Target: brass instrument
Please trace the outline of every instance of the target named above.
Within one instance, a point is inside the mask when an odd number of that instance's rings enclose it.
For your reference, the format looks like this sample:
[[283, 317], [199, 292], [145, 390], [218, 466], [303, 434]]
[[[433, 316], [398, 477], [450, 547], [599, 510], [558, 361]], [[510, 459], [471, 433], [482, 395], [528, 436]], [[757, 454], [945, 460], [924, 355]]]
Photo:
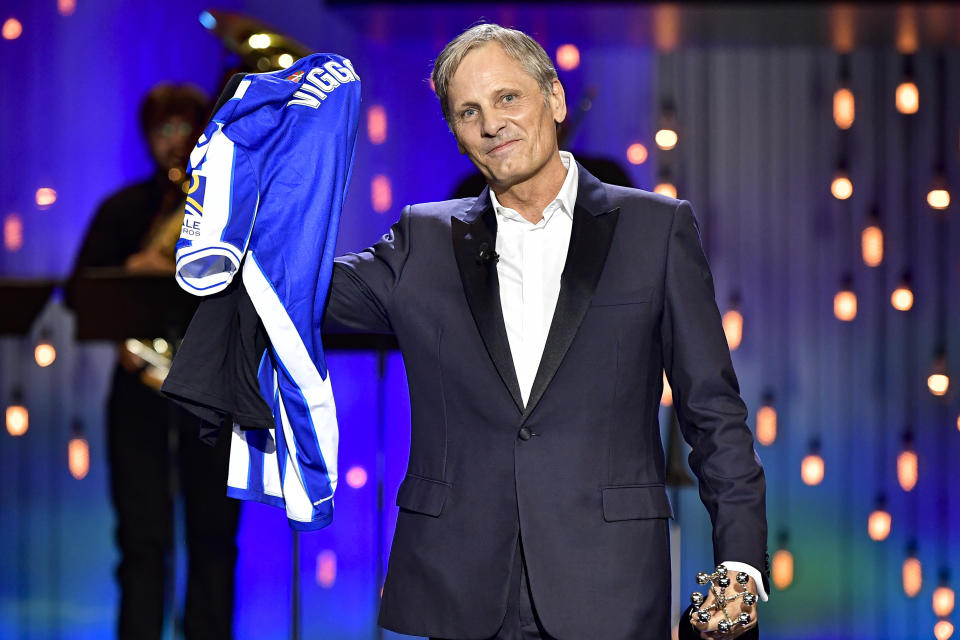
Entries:
[[[266, 72], [287, 67], [297, 60], [311, 53], [311, 49], [267, 24], [240, 13], [217, 10], [209, 10], [201, 14], [200, 22], [230, 51], [238, 55], [242, 62], [233, 72]], [[173, 203], [169, 198], [177, 197], [182, 200], [166, 215], [158, 217], [148, 232], [142, 251], [162, 256], [172, 270], [175, 266], [175, 247], [179, 238], [185, 213], [185, 195], [190, 192], [191, 182], [183, 168], [170, 169], [167, 177], [175, 188], [169, 190], [161, 210], [165, 210]], [[138, 371], [142, 382], [158, 391], [169, 371], [175, 346], [163, 338], [148, 339], [129, 339], [120, 345], [122, 362]]]

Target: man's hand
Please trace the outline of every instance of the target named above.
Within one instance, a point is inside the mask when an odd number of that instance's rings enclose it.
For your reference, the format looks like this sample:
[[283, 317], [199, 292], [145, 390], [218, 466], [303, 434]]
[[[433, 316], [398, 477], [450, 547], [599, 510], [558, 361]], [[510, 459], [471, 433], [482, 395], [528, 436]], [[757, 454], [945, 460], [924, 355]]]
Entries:
[[[690, 621], [694, 628], [700, 631], [700, 637], [706, 640], [733, 639], [754, 628], [757, 624], [757, 588], [754, 579], [748, 577], [746, 584], [741, 584], [736, 578], [736, 572], [730, 571], [728, 577], [731, 585], [722, 591], [716, 584], [709, 584], [708, 592], [702, 604], [691, 609], [692, 615]], [[726, 610], [729, 615], [729, 621], [725, 614], [723, 604], [712, 611], [708, 621], [700, 621], [697, 615], [698, 609], [706, 609], [717, 602], [718, 598], [723, 591], [726, 595]], [[742, 613], [746, 613], [750, 619], [748, 625], [743, 625], [738, 622], [739, 617]], [[746, 605], [743, 595], [746, 591], [754, 596], [752, 605]], [[731, 623], [727, 632], [720, 632], [720, 621], [727, 621]]]
[[126, 258], [125, 266], [128, 271], [136, 273], [153, 273], [172, 274], [175, 270], [175, 264], [158, 250], [154, 249], [147, 249]]

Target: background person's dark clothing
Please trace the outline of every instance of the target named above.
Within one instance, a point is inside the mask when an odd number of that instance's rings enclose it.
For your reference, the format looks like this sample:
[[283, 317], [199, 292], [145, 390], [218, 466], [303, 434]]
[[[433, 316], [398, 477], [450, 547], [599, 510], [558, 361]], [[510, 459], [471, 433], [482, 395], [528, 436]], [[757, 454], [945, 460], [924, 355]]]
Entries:
[[227, 638], [231, 636], [239, 502], [225, 497], [225, 482], [230, 440], [223, 436], [213, 449], [198, 439], [196, 418], [178, 408], [141, 383], [138, 377], [117, 366], [108, 403], [107, 436], [111, 494], [117, 517], [116, 537], [121, 559], [116, 573], [120, 589], [118, 638], [160, 639], [165, 605], [165, 585], [172, 579], [170, 551], [173, 547], [174, 518], [173, 483], [178, 479], [184, 501], [188, 578], [183, 622], [185, 638], [208, 639]]
[[[183, 623], [186, 639], [231, 638], [239, 502], [225, 496], [229, 440], [225, 437], [213, 448], [198, 440], [199, 421], [172, 404], [119, 365], [114, 373], [107, 408], [107, 435], [111, 493], [117, 520], [116, 538], [121, 558], [116, 572], [120, 590], [118, 638], [144, 640], [161, 637], [166, 594], [173, 578], [170, 572], [174, 525], [174, 486], [178, 483], [183, 496], [188, 563], [187, 592]], [[182, 202], [182, 198], [161, 175], [120, 190], [105, 201], [97, 210], [75, 264], [74, 277], [87, 267], [122, 267], [129, 256], [145, 248], [152, 229]]]
[[83, 244], [74, 263], [74, 276], [79, 270], [87, 268], [123, 266], [129, 256], [143, 249], [149, 232], [158, 219], [168, 214], [183, 201], [183, 193], [177, 194], [165, 177], [158, 174], [148, 179], [124, 188], [108, 197], [99, 207], [89, 227]]

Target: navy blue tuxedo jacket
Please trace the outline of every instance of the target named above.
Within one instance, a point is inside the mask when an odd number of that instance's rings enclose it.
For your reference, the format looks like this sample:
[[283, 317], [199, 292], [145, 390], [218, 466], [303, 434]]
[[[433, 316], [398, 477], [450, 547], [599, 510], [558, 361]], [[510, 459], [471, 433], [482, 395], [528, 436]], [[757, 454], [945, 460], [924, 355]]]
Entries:
[[408, 469], [396, 499], [400, 508], [381, 604], [379, 624], [405, 634], [454, 638], [486, 638], [495, 634], [505, 615], [510, 567], [521, 535], [535, 605], [548, 634], [565, 639], [669, 638], [670, 573], [668, 519], [673, 516], [664, 485], [665, 464], [658, 419], [664, 369], [670, 382], [682, 432], [693, 449], [689, 460], [713, 524], [714, 560], [744, 561], [766, 572], [765, 484], [716, 305], [712, 277], [701, 248], [696, 220], [688, 202], [602, 183], [580, 166], [577, 202], [557, 306], [528, 404], [523, 405], [501, 312], [495, 259], [496, 219], [486, 190], [477, 198], [408, 206], [385, 236], [369, 249], [337, 258], [323, 330], [393, 333], [403, 354], [411, 397], [412, 437]]

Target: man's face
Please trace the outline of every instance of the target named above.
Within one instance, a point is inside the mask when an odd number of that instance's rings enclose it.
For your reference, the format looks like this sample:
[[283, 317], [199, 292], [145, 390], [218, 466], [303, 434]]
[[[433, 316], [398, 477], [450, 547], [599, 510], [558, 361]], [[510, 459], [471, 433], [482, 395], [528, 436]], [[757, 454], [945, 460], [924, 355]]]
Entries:
[[535, 177], [545, 166], [558, 149], [555, 123], [562, 121], [566, 113], [564, 91], [558, 80], [554, 80], [551, 93], [546, 100], [537, 82], [520, 64], [505, 53], [499, 44], [488, 43], [468, 52], [449, 82], [448, 97], [453, 131], [461, 153], [465, 153], [485, 177], [488, 183], [502, 191]]
[[193, 123], [181, 116], [173, 115], [151, 128], [148, 134], [148, 141], [152, 157], [159, 167], [166, 171], [175, 167], [184, 168], [197, 136]]

